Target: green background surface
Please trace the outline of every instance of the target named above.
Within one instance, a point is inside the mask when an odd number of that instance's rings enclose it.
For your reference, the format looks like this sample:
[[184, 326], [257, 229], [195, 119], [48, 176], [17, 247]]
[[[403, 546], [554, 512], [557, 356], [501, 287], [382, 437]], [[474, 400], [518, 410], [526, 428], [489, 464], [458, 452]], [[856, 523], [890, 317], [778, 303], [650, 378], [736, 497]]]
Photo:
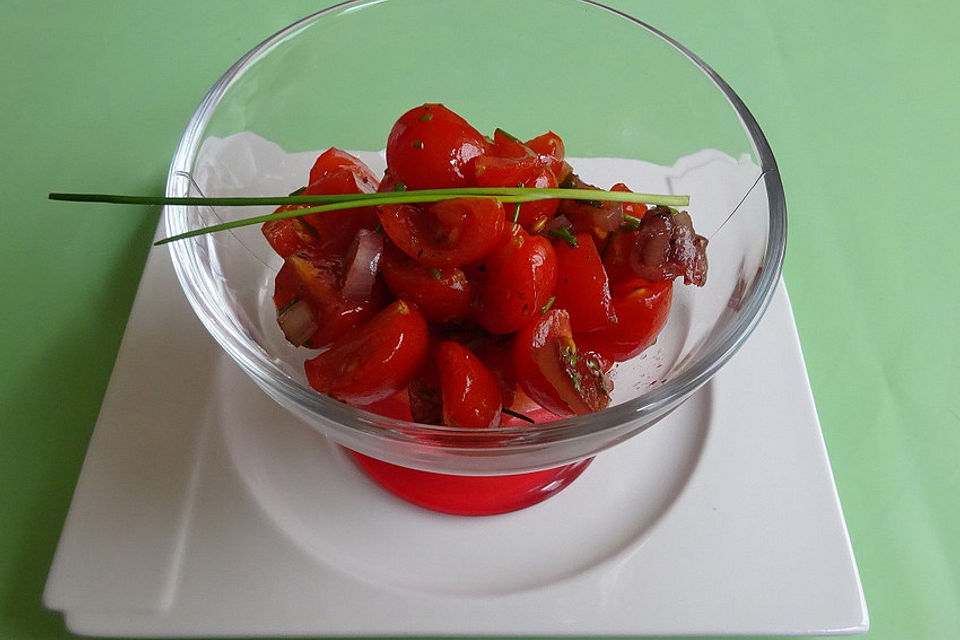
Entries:
[[[764, 129], [779, 163], [788, 202], [790, 233], [785, 270], [810, 377], [871, 614], [870, 640], [959, 637], [960, 628], [960, 278], [958, 194], [960, 79], [958, 72], [960, 5], [950, 2], [810, 2], [609, 0], [611, 4], [646, 20], [680, 40], [711, 64], [741, 95]], [[159, 211], [149, 208], [81, 209], [45, 201], [47, 191], [159, 192], [182, 128], [205, 91], [233, 61], [270, 33], [327, 4], [302, 0], [252, 1], [49, 2], [0, 0], [0, 301], [0, 619], [0, 639], [67, 638], [60, 616], [42, 609], [42, 589], [114, 361]]]

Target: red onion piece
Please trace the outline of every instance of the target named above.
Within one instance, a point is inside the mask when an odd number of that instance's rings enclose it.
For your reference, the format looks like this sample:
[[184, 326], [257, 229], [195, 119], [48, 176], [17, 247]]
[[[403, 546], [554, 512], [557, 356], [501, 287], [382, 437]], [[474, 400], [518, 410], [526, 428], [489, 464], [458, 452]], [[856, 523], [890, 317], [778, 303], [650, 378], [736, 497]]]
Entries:
[[383, 237], [375, 232], [367, 229], [360, 229], [355, 237], [351, 251], [347, 253], [349, 258], [342, 291], [342, 295], [345, 299], [357, 301], [367, 300], [371, 298], [383, 250]]
[[288, 341], [297, 346], [303, 346], [313, 335], [319, 326], [308, 303], [304, 300], [297, 300], [286, 307], [278, 317], [278, 323]]

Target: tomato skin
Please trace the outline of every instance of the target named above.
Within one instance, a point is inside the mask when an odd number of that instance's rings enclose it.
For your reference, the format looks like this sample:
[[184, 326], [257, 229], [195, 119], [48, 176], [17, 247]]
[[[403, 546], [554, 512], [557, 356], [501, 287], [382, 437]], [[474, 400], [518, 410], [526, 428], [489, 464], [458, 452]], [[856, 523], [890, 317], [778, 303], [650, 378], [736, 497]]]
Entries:
[[[487, 153], [477, 159], [475, 164], [476, 182], [479, 187], [494, 187], [557, 188], [558, 184], [555, 176], [545, 163], [530, 149], [518, 140], [499, 129], [494, 134], [493, 142]], [[528, 230], [535, 230], [556, 214], [559, 204], [558, 200], [552, 199], [529, 202], [518, 205], [509, 204], [504, 207], [507, 218], [514, 219]]]
[[546, 165], [555, 176], [557, 180], [561, 180], [565, 175], [564, 168], [565, 148], [562, 139], [552, 131], [551, 131], [526, 141], [525, 145], [536, 153], [541, 161]]
[[557, 280], [557, 259], [553, 246], [545, 237], [529, 235], [519, 224], [511, 223], [499, 244], [480, 264], [472, 265], [471, 271], [480, 282], [477, 300], [476, 320], [489, 332], [495, 334], [507, 334], [517, 331], [537, 315], [553, 295]]
[[391, 175], [409, 189], [448, 188], [474, 186], [473, 162], [487, 149], [487, 140], [464, 119], [441, 104], [428, 103], [412, 109], [401, 116], [394, 125], [389, 135], [386, 148], [386, 159]]
[[364, 163], [356, 157], [335, 147], [331, 147], [318, 156], [309, 173], [309, 185], [332, 174], [346, 170], [356, 176], [363, 192], [372, 192], [377, 190], [379, 183], [378, 179]]
[[440, 381], [442, 402], [443, 424], [454, 427], [481, 428], [491, 428], [499, 425], [501, 413], [501, 394], [496, 378], [469, 349], [455, 341], [442, 341], [435, 347], [433, 354]]
[[569, 315], [565, 310], [554, 308], [536, 318], [517, 333], [514, 342], [514, 366], [520, 386], [528, 396], [546, 410], [559, 416], [582, 415], [600, 410], [610, 403], [601, 367], [584, 352], [579, 352], [573, 338]]
[[652, 344], [667, 321], [672, 303], [672, 281], [650, 282], [634, 277], [612, 285], [613, 304], [617, 313], [617, 323], [606, 329], [578, 335], [577, 340], [581, 349], [594, 351], [604, 358], [617, 362], [626, 361], [638, 355]]
[[312, 310], [319, 327], [306, 344], [311, 348], [324, 348], [348, 330], [373, 316], [384, 305], [384, 293], [382, 285], [375, 286], [370, 299], [364, 300], [348, 300], [342, 296], [343, 260], [338, 256], [330, 255], [317, 246], [310, 246], [295, 252], [287, 257], [275, 280], [274, 302], [278, 311], [297, 299], [306, 300]]
[[396, 246], [416, 261], [429, 267], [457, 267], [481, 259], [494, 248], [501, 237], [505, 222], [503, 208], [498, 200], [491, 198], [455, 198], [434, 203], [424, 208], [406, 204], [379, 206], [379, 218], [384, 230]]
[[395, 297], [404, 299], [418, 307], [429, 323], [446, 323], [466, 320], [471, 315], [471, 286], [463, 270], [458, 267], [431, 268], [423, 265], [406, 255], [391, 242], [386, 242], [381, 267], [383, 276], [389, 290]]
[[261, 232], [274, 250], [280, 257], [285, 258], [299, 250], [318, 243], [319, 239], [315, 230], [299, 218], [284, 218], [266, 222], [261, 227]]
[[428, 354], [429, 338], [426, 322], [418, 309], [398, 299], [369, 320], [355, 327], [337, 339], [327, 351], [305, 362], [305, 372], [312, 388], [341, 401], [356, 406], [365, 406], [385, 399], [406, 387], [422, 365]]
[[[378, 223], [376, 208], [368, 206], [320, 213], [305, 214], [302, 219], [316, 231], [320, 246], [329, 253], [343, 254], [349, 248], [360, 229], [374, 230]], [[322, 195], [370, 193], [376, 190], [376, 184], [371, 191], [369, 185], [365, 185], [357, 171], [345, 169], [329, 173], [313, 182], [303, 191], [301, 195]], [[295, 208], [303, 208], [299, 204]]]
[[603, 263], [590, 234], [582, 233], [576, 235], [576, 248], [562, 239], [554, 244], [558, 262], [558, 274], [555, 306], [569, 311], [572, 329], [576, 333], [606, 328], [617, 320], [611, 296], [608, 278]]

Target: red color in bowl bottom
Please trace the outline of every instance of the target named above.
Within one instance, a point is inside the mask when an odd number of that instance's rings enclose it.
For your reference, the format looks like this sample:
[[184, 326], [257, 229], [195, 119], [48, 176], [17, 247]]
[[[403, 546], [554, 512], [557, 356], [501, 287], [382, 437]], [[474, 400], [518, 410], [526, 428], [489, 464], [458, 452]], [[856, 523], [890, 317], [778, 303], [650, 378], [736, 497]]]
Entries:
[[353, 451], [347, 450], [357, 466], [382, 487], [400, 498], [424, 508], [449, 514], [470, 516], [493, 515], [519, 510], [540, 502], [562, 490], [577, 478], [591, 462], [592, 458], [563, 466], [529, 473], [498, 476], [461, 476], [433, 473], [402, 467], [371, 458]]

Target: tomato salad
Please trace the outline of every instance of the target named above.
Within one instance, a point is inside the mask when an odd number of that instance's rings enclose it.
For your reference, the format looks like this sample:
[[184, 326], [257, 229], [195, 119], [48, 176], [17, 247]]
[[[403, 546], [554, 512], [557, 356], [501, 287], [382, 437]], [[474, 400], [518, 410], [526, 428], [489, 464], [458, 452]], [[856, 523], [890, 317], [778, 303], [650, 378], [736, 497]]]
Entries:
[[[522, 420], [538, 422], [599, 411], [610, 403], [612, 366], [639, 354], [653, 343], [668, 318], [675, 278], [700, 287], [706, 280], [706, 240], [694, 232], [688, 213], [666, 207], [596, 200], [542, 200], [505, 205], [492, 197], [458, 197], [431, 203], [370, 206], [273, 220], [262, 225], [263, 235], [284, 261], [276, 278], [273, 298], [280, 327], [291, 344], [321, 351], [305, 362], [305, 373], [312, 388], [337, 400], [395, 418], [460, 427], [492, 428]], [[442, 104], [423, 104], [402, 115], [390, 131], [386, 147], [387, 170], [379, 178], [357, 158], [334, 147], [322, 153], [311, 168], [304, 196], [468, 187], [596, 188], [583, 182], [566, 161], [563, 139], [551, 132], [523, 141], [499, 129], [489, 138]], [[621, 182], [610, 190], [628, 191]]]

